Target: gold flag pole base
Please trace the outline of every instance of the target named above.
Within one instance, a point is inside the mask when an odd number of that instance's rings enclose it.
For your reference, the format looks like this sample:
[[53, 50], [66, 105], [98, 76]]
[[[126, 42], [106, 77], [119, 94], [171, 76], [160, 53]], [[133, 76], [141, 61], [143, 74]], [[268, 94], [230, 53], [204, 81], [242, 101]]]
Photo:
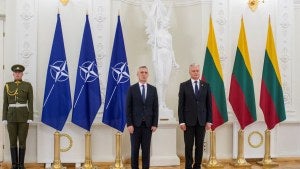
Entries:
[[224, 168], [224, 165], [219, 162], [218, 160], [210, 158], [208, 162], [203, 164], [204, 167], [207, 168]]
[[275, 162], [272, 161], [270, 153], [270, 146], [271, 134], [270, 130], [267, 129], [265, 132], [265, 150], [264, 159], [261, 161], [257, 162], [258, 165], [269, 167], [274, 167], [279, 166], [279, 164]]
[[114, 166], [110, 166], [110, 169], [125, 169], [125, 168], [122, 161], [121, 154], [121, 138], [122, 134], [119, 132], [118, 132], [115, 134], [116, 138], [116, 155], [115, 162]]
[[251, 164], [246, 161], [244, 157], [244, 130], [240, 129], [238, 132], [238, 153], [237, 158], [234, 162], [230, 163], [232, 166], [237, 167], [244, 167], [246, 168], [251, 167]]
[[81, 169], [98, 169], [98, 167], [93, 165], [91, 158], [91, 134], [90, 132], [86, 132], [85, 135], [85, 161], [83, 165], [82, 164]]
[[54, 160], [53, 165], [52, 163], [51, 169], [66, 169], [66, 167], [63, 167], [60, 160]]
[[85, 160], [85, 161], [82, 167], [80, 168], [83, 169], [98, 169], [99, 167], [98, 166], [94, 166], [91, 160]]
[[251, 167], [251, 164], [249, 163], [244, 159], [238, 159], [233, 162], [229, 164], [233, 165], [231, 166], [238, 167]]
[[272, 159], [264, 159], [261, 161], [257, 162], [258, 165], [268, 167], [276, 167], [280, 165], [277, 163], [272, 161]]
[[204, 167], [207, 168], [224, 168], [224, 167], [216, 158], [216, 135], [215, 131], [210, 131], [210, 153], [209, 160], [208, 162], [203, 164]]
[[61, 163], [60, 156], [60, 134], [57, 130], [54, 134], [54, 161], [51, 167], [51, 169], [66, 169], [66, 167], [63, 167]]

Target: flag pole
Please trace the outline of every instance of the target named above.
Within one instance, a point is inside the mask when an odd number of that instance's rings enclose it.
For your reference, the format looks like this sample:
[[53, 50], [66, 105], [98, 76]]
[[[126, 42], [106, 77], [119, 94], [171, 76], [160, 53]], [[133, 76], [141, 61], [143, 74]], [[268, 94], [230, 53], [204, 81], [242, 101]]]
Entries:
[[60, 134], [57, 130], [54, 134], [54, 161], [51, 167], [53, 169], [64, 169], [67, 167], [63, 167], [61, 163], [60, 156]]
[[86, 132], [85, 135], [85, 161], [82, 167], [82, 169], [94, 169], [98, 168], [97, 166], [93, 166], [91, 158], [91, 134], [90, 132]]
[[249, 167], [252, 165], [246, 161], [244, 157], [244, 130], [240, 129], [238, 132], [238, 155], [236, 160], [232, 163], [230, 164], [233, 165], [235, 167]]
[[270, 167], [274, 167], [279, 166], [279, 164], [275, 162], [272, 161], [270, 153], [270, 146], [271, 142], [270, 144], [271, 131], [267, 129], [265, 132], [265, 150], [264, 159], [261, 161], [260, 161], [256, 163], [262, 166]]
[[121, 145], [122, 139], [121, 141], [122, 133], [118, 132], [115, 134], [116, 138], [116, 155], [115, 162], [114, 166], [111, 166], [110, 169], [125, 169], [125, 168], [122, 161], [121, 152]]
[[216, 135], [215, 131], [211, 131], [209, 132], [210, 134], [210, 154], [208, 162], [203, 164], [205, 168], [224, 168], [224, 167], [216, 158]]

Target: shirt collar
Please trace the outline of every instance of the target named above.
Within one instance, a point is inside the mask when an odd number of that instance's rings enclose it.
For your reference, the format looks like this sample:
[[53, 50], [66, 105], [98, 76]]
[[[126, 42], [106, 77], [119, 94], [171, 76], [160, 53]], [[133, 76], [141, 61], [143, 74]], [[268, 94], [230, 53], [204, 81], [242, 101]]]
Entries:
[[147, 84], [148, 83], [143, 83], [145, 84], [139, 82], [139, 83], [140, 88], [143, 84], [146, 88]]
[[199, 79], [197, 80], [191, 79], [192, 84], [194, 84], [194, 83], [196, 80], [199, 84], [200, 80]]

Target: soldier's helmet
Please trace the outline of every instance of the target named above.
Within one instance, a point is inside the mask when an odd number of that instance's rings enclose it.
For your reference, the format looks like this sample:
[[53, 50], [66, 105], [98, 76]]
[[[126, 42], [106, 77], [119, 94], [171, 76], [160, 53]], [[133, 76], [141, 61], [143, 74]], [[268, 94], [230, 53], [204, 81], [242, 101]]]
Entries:
[[11, 69], [13, 72], [22, 72], [26, 69], [25, 68], [24, 66], [19, 64], [16, 64], [12, 66]]

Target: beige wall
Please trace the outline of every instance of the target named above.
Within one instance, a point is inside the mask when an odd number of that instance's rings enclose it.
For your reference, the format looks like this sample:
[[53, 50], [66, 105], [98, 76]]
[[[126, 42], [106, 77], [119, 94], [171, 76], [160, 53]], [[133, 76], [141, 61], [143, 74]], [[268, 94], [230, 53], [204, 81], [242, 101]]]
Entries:
[[[257, 10], [253, 13], [248, 7], [246, 1], [236, 0], [184, 0], [164, 0], [165, 3], [174, 2], [170, 31], [173, 37], [173, 45], [175, 56], [180, 68], [173, 72], [167, 92], [167, 105], [174, 110], [177, 119], [177, 113], [178, 87], [181, 82], [188, 79], [188, 65], [193, 62], [199, 63], [202, 68], [204, 59], [208, 30], [209, 17], [212, 13], [223, 69], [226, 97], [227, 99], [232, 68], [236, 49], [241, 17], [243, 14], [247, 34], [249, 51], [252, 67], [257, 109], [258, 120], [263, 120], [263, 116], [258, 104], [259, 100], [260, 84], [266, 37], [268, 15], [271, 14], [274, 34], [278, 49], [279, 62], [284, 83], [284, 89], [286, 100], [287, 118], [287, 125], [292, 121], [298, 128], [300, 119], [300, 101], [296, 98], [300, 93], [300, 81], [297, 74], [297, 67], [300, 61], [297, 55], [300, 51], [299, 47], [300, 39], [300, 25], [299, 21], [300, 15], [300, 2], [295, 0], [279, 1], [266, 1], [260, 4]], [[73, 0], [66, 6], [62, 6], [58, 1], [48, 0], [32, 0], [36, 11], [37, 27], [37, 51], [36, 65], [31, 65], [37, 68], [36, 80], [36, 87], [35, 110], [36, 120], [40, 120], [44, 92], [46, 68], [48, 63], [56, 20], [57, 8], [60, 7], [62, 26], [69, 69], [72, 95], [74, 90], [77, 65], [85, 19], [86, 10], [91, 8], [93, 1]], [[136, 82], [136, 68], [141, 65], [147, 65], [150, 69], [150, 83], [154, 83], [154, 72], [151, 60], [151, 48], [146, 44], [147, 40], [144, 23], [145, 16], [140, 6], [140, 1], [130, 0], [111, 0], [111, 6], [105, 11], [110, 14], [109, 23], [110, 32], [101, 36], [108, 37], [107, 58], [100, 64], [105, 66], [110, 63], [111, 45], [113, 41], [118, 9], [120, 13], [132, 84]], [[7, 0], [5, 10], [1, 5], [0, 12], [6, 11], [5, 31], [6, 30], [4, 61], [5, 68], [3, 73], [4, 81], [11, 80], [10, 66], [17, 61], [18, 50], [17, 43], [19, 39], [16, 34], [17, 0]], [[218, 157], [223, 158], [231, 158], [233, 153], [233, 123], [235, 119], [229, 102], [227, 102], [230, 122], [217, 130], [217, 136], [222, 139], [217, 139]], [[294, 155], [300, 155], [300, 137], [293, 135], [287, 144], [296, 146], [294, 148], [290, 148]], [[183, 155], [184, 149], [182, 131], [177, 131], [177, 151], [179, 155]], [[92, 24], [93, 37], [100, 28]], [[289, 51], [286, 61], [285, 56], [282, 52], [286, 49]], [[130, 153], [128, 146], [124, 148], [126, 154]], [[4, 0], [0, 0], [1, 4], [5, 4]], [[278, 152], [284, 155], [289, 153], [283, 152]], [[285, 14], [289, 19], [284, 20]], [[288, 8], [290, 11], [281, 11]], [[107, 81], [105, 77], [101, 80]], [[95, 19], [91, 17], [90, 21]], [[287, 46], [284, 50], [283, 46]]]

